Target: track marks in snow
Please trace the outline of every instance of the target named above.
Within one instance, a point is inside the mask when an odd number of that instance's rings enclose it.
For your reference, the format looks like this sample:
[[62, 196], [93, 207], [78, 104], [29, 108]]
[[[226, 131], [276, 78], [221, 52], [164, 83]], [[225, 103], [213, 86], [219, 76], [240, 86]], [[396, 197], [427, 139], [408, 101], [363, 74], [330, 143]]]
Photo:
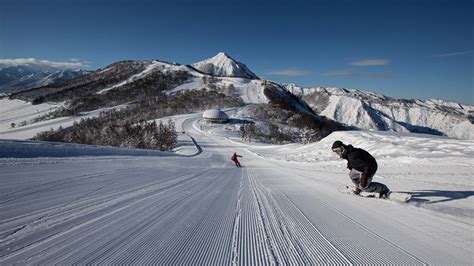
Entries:
[[[279, 193], [266, 184], [262, 182], [263, 176], [257, 176], [253, 170], [249, 170], [249, 189], [246, 191], [251, 191], [255, 203], [253, 207], [257, 216], [252, 219], [257, 222], [255, 227], [255, 231], [250, 230], [247, 236], [263, 236], [264, 255], [261, 260], [267, 264], [351, 264], [318, 230], [317, 230], [307, 218], [302, 215], [298, 208]], [[254, 254], [249, 257], [255, 257], [259, 254]], [[244, 265], [252, 262], [243, 262]]]
[[266, 206], [263, 213], [267, 218], [271, 241], [277, 248], [272, 249], [276, 255], [277, 263], [290, 264], [392, 264], [401, 264], [420, 265], [425, 263], [405, 250], [364, 226], [318, 197], [312, 197], [312, 216], [308, 216], [298, 207], [294, 200], [280, 189], [273, 185], [273, 182], [281, 184], [279, 180], [270, 176], [268, 171], [255, 176], [255, 186], [263, 206]]
[[[164, 175], [151, 182], [156, 174], [153, 168], [135, 176], [139, 180], [131, 182], [127, 174], [116, 179], [104, 179], [108, 182], [122, 182], [126, 184], [110, 188], [94, 187], [97, 192], [90, 191], [87, 197], [79, 197], [68, 203], [5, 220], [0, 225], [0, 263], [75, 264], [134, 264], [185, 265], [258, 265], [287, 264], [298, 265], [319, 264], [335, 264], [340, 265], [390, 263], [403, 264], [424, 264], [414, 256], [344, 213], [318, 196], [310, 197], [313, 202], [311, 215], [307, 215], [298, 205], [298, 197], [286, 193], [282, 181], [284, 177], [275, 175], [268, 169], [249, 168], [200, 168], [174, 175]], [[35, 187], [27, 188], [24, 192], [41, 188], [37, 193], [46, 193], [48, 187], [55, 187], [56, 183], [48, 183]], [[23, 202], [25, 197], [17, 200]]]
[[[172, 265], [216, 265], [229, 264], [231, 260], [231, 235], [234, 221], [233, 217], [235, 202], [237, 196], [235, 188], [240, 180], [238, 172], [223, 168], [214, 170], [199, 178], [201, 182], [187, 188], [189, 198], [178, 205], [156, 221], [156, 225], [145, 235], [132, 244], [126, 253], [109, 261], [113, 263], [122, 263]], [[183, 193], [175, 195], [179, 198]]]
[[[390, 258], [390, 262], [384, 262], [387, 263], [399, 264], [420, 265], [424, 265], [428, 263], [426, 263], [402, 248], [376, 233], [371, 230], [342, 212], [332, 207], [329, 207], [333, 210], [345, 217], [347, 221], [352, 223], [359, 228], [361, 232], [365, 232], [367, 236], [372, 236], [375, 240], [368, 243], [372, 243], [380, 242], [384, 244], [373, 245], [373, 244], [368, 245], [368, 250], [371, 252], [364, 253], [363, 251], [353, 256], [358, 259], [354, 263], [361, 264], [370, 264], [377, 263], [373, 261], [373, 255], [369, 253], [375, 253], [377, 252], [369, 247], [376, 247], [377, 250], [382, 246], [381, 250], [383, 257]], [[353, 253], [353, 249], [347, 249], [344, 251]], [[360, 245], [364, 245], [364, 241], [360, 241]], [[376, 259], [380, 262], [382, 260]]]
[[88, 174], [83, 174], [62, 179], [60, 179], [32, 186], [16, 191], [0, 195], [0, 204], [3, 204], [11, 202], [45, 190], [51, 190], [52, 188], [64, 185], [70, 185], [72, 182], [85, 180], [106, 175], [110, 175], [121, 170], [109, 170]]
[[[106, 221], [102, 226], [98, 226], [99, 231], [114, 223], [117, 218], [116, 215], [132, 208], [137, 204], [147, 200], [167, 191], [181, 187], [189, 187], [185, 185], [209, 171], [208, 169], [197, 173], [188, 173], [155, 182], [154, 184], [148, 184], [124, 190], [116, 191], [103, 195], [92, 197], [58, 208], [47, 210], [42, 213], [35, 214], [35, 217], [40, 217], [32, 220], [27, 216], [21, 218], [30, 221], [25, 224], [20, 226], [7, 236], [3, 236], [0, 240], [0, 261], [8, 262], [10, 258], [15, 262], [15, 257], [24, 257], [23, 253], [35, 253], [39, 248], [44, 249], [45, 246], [49, 248], [56, 246], [58, 240], [72, 234], [75, 238], [82, 239], [75, 233], [85, 229], [92, 230], [95, 228], [94, 224], [102, 221]], [[2, 223], [0, 229], [4, 232], [8, 230], [9, 223]], [[63, 243], [66, 245], [72, 245], [75, 241]], [[115, 217], [111, 221], [109, 217]]]
[[[212, 183], [204, 182], [208, 187], [191, 182], [192, 187], [185, 185], [171, 189], [161, 194], [156, 194], [134, 205], [133, 208], [128, 208], [119, 214], [114, 222], [122, 233], [111, 238], [106, 242], [102, 243], [100, 248], [94, 250], [86, 257], [78, 259], [74, 258], [67, 258], [81, 264], [106, 264], [129, 263], [148, 264], [154, 262], [148, 254], [154, 254], [156, 245], [150, 244], [151, 241], [155, 241], [155, 236], [158, 238], [164, 234], [163, 228], [159, 225], [168, 219], [175, 219], [177, 214], [176, 209], [183, 205], [187, 205], [196, 200], [196, 195], [203, 193], [212, 186]], [[139, 217], [133, 227], [127, 222], [134, 217]], [[202, 175], [196, 175], [200, 178], [205, 177]], [[80, 256], [83, 254], [75, 254]]]
[[243, 186], [244, 174], [243, 176], [244, 171], [242, 171], [242, 174], [240, 178], [240, 182], [238, 190], [237, 197], [235, 215], [232, 236], [232, 245], [231, 243], [232, 251], [232, 264], [234, 265], [238, 264], [239, 258], [239, 237], [242, 212], [242, 194]]

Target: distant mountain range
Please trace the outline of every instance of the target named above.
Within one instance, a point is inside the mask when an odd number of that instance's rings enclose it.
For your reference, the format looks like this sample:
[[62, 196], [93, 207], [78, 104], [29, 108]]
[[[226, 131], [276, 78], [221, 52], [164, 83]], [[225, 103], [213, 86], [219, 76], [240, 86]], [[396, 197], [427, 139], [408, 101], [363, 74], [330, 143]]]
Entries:
[[474, 140], [474, 106], [440, 100], [416, 100], [396, 99], [381, 94], [340, 88], [304, 88], [291, 84], [284, 85], [287, 90], [300, 97], [317, 113], [352, 127], [363, 129], [386, 131], [421, 133], [447, 136], [457, 138]]
[[[190, 65], [173, 64], [161, 61], [121, 61], [86, 75], [77, 77], [64, 82], [50, 84], [27, 91], [13, 94], [10, 98], [39, 103], [51, 101], [56, 102], [69, 102], [69, 108], [75, 108], [75, 113], [138, 101], [139, 99], [156, 97], [157, 93], [165, 92], [169, 95], [182, 91], [205, 89], [209, 91], [215, 91], [241, 97], [244, 103], [248, 105], [276, 107], [289, 113], [278, 113], [265, 111], [268, 119], [283, 125], [301, 117], [294, 114], [305, 114], [319, 121], [332, 120], [343, 125], [357, 129], [422, 133], [474, 140], [474, 106], [439, 100], [416, 100], [396, 99], [381, 94], [341, 88], [303, 88], [293, 84], [280, 84], [259, 79], [248, 67], [224, 53], [220, 53], [213, 57]], [[255, 116], [263, 113], [262, 109], [252, 109]], [[293, 127], [300, 122], [294, 122]]]
[[12, 66], [0, 64], [0, 93], [8, 94], [11, 93], [21, 91], [54, 83], [66, 81], [91, 72], [81, 69], [67, 69], [60, 67], [51, 66], [47, 64], [36, 63], [23, 64]]

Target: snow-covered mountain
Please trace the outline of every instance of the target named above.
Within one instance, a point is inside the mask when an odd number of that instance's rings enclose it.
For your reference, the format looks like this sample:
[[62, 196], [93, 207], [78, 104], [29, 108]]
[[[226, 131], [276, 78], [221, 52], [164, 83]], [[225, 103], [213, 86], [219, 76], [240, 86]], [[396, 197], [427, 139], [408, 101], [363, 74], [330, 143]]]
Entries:
[[228, 77], [238, 77], [252, 79], [259, 79], [257, 75], [256, 75], [244, 64], [235, 60], [228, 55], [222, 52], [220, 52], [215, 56], [211, 58], [192, 64], [192, 68], [193, 67], [203, 73], [215, 76]]
[[[259, 79], [246, 67], [222, 53], [212, 58], [192, 65], [183, 65], [159, 61], [125, 61], [117, 62], [95, 72], [75, 78], [63, 83], [49, 85], [11, 95], [10, 100], [20, 100], [36, 104], [52, 103], [59, 108], [59, 103], [69, 102], [69, 114], [91, 112], [104, 108], [111, 108], [141, 99], [152, 98], [164, 93], [170, 96], [182, 91], [199, 90], [215, 91], [230, 96], [239, 96], [243, 104], [260, 106], [259, 108], [247, 109], [257, 113], [292, 121], [294, 113], [287, 114], [277, 109], [300, 113], [306, 113], [312, 116], [323, 116], [348, 126], [360, 129], [403, 132], [426, 133], [470, 140], [474, 139], [474, 106], [438, 100], [412, 100], [396, 99], [375, 93], [337, 88], [304, 88], [291, 84], [284, 85]], [[280, 87], [284, 87], [288, 91], [302, 99], [312, 110], [311, 112], [302, 111], [300, 104], [289, 98], [294, 95], [278, 93]], [[11, 129], [11, 123], [21, 124], [26, 118], [12, 119], [0, 127], [8, 131], [18, 131]], [[207, 64], [212, 65], [210, 74], [206, 74], [203, 67]], [[276, 106], [278, 113], [268, 112], [268, 106]], [[286, 122], [280, 121], [280, 126], [284, 126]], [[30, 120], [37, 114], [31, 113]], [[15, 138], [14, 133], [7, 136]], [[32, 123], [32, 128], [39, 128]], [[34, 111], [39, 108], [29, 108]], [[1, 115], [7, 117], [6, 113]], [[237, 70], [241, 70], [240, 75]]]
[[30, 62], [25, 64], [9, 65], [0, 63], [0, 93], [12, 93], [21, 91], [36, 87], [44, 86], [49, 84], [66, 81], [91, 72], [81, 69], [72, 69], [61, 66], [56, 66], [38, 62]]
[[[131, 105], [137, 112], [127, 113], [128, 118], [135, 113], [139, 113], [142, 119], [156, 119], [162, 101], [174, 102], [174, 107], [170, 107], [168, 113], [188, 111], [198, 111], [213, 108], [228, 108], [246, 105], [250, 108], [239, 117], [233, 117], [238, 121], [256, 122], [259, 130], [254, 132], [260, 139], [266, 139], [271, 136], [273, 141], [305, 141], [311, 138], [320, 138], [334, 130], [344, 128], [317, 115], [301, 100], [288, 92], [279, 84], [260, 80], [235, 77], [218, 77], [197, 72], [193, 67], [154, 60], [155, 61], [126, 61], [118, 62], [84, 76], [58, 84], [53, 84], [13, 94], [6, 101], [17, 100], [29, 102], [36, 106], [55, 102], [55, 108], [40, 119], [64, 118], [61, 126], [66, 127], [85, 116], [95, 117], [99, 110]], [[6, 122], [0, 125], [0, 136], [7, 138], [18, 138], [20, 130], [26, 136], [32, 137], [43, 127], [36, 124], [38, 114], [29, 112], [38, 108], [29, 108], [25, 104], [22, 108], [30, 110], [18, 116], [19, 112], [4, 114]], [[10, 110], [19, 108], [18, 101]], [[3, 102], [4, 106], [11, 106], [8, 102]], [[278, 135], [272, 134], [277, 131], [281, 133]], [[49, 131], [51, 124], [47, 122]], [[53, 128], [59, 128], [59, 123]], [[51, 108], [45, 105], [45, 109]]]
[[290, 83], [284, 86], [292, 93], [301, 97], [319, 114], [347, 125], [362, 129], [403, 132], [423, 133], [447, 136], [457, 138], [474, 140], [474, 106], [439, 100], [414, 100], [396, 99], [380, 94], [349, 89], [315, 87], [317, 88], [303, 88]]

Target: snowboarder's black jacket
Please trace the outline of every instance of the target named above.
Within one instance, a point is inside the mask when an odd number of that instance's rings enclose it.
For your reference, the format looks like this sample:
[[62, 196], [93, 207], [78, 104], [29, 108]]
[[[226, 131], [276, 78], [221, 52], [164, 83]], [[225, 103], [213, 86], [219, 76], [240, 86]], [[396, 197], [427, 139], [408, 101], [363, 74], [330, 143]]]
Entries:
[[344, 145], [344, 153], [340, 156], [348, 161], [347, 166], [350, 170], [355, 169], [361, 172], [368, 177], [372, 177], [375, 173], [378, 167], [375, 158], [366, 151], [362, 149], [353, 147], [352, 145]]
[[241, 155], [237, 155], [235, 152], [231, 158], [232, 162], [233, 161], [237, 160], [237, 157], [243, 157]]

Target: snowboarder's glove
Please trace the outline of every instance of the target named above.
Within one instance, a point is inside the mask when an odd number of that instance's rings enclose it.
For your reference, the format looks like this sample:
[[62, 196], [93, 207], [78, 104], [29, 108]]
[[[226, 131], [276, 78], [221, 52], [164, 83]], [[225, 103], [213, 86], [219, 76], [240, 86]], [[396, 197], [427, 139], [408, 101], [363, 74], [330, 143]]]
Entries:
[[366, 188], [367, 184], [367, 178], [365, 174], [361, 174], [360, 179], [360, 187], [362, 188]]
[[356, 187], [357, 188], [352, 188], [352, 192], [356, 195], [359, 195], [361, 193], [361, 189], [360, 189]]

